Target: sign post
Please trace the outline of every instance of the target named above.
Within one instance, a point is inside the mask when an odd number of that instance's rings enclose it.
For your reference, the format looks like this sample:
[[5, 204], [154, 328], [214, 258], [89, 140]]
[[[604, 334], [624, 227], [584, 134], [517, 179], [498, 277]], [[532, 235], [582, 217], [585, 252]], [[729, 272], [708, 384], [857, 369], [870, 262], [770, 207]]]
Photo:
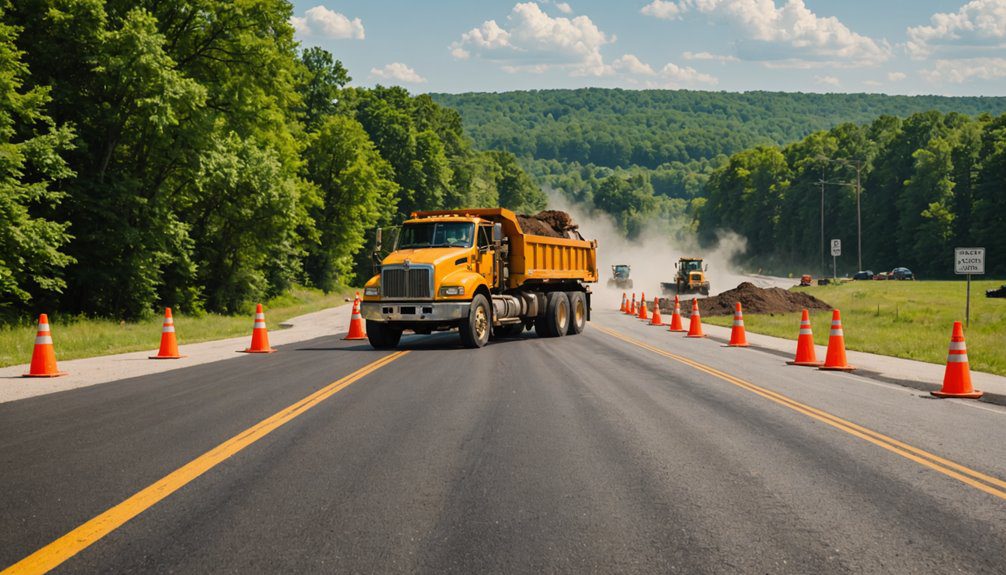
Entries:
[[841, 255], [841, 239], [831, 239], [831, 254], [833, 257], [833, 279], [837, 279], [837, 257]]
[[969, 327], [970, 311], [970, 299], [971, 275], [984, 275], [985, 271], [985, 248], [955, 248], [955, 274], [960, 275], [966, 275], [967, 279], [966, 314], [966, 326]]

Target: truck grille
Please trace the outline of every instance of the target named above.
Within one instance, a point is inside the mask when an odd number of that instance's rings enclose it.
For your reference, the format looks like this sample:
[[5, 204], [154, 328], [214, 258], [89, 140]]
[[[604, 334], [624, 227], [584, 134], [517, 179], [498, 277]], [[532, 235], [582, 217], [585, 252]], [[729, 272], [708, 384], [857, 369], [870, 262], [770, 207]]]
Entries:
[[426, 267], [414, 267], [407, 269], [400, 268], [387, 268], [382, 270], [381, 286], [382, 297], [391, 298], [432, 298], [431, 275], [431, 269]]

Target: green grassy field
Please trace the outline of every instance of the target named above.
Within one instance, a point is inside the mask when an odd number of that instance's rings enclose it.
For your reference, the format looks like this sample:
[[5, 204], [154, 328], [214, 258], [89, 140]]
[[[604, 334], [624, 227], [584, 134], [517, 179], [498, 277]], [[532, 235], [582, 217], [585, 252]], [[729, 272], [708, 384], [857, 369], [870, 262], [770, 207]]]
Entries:
[[[161, 316], [138, 322], [124, 323], [109, 320], [62, 316], [50, 313], [49, 318], [58, 361], [143, 350], [156, 351], [159, 345], [163, 320]], [[251, 334], [254, 308], [249, 306], [247, 313], [233, 316], [213, 314], [195, 316], [173, 313], [179, 344], [187, 344]], [[299, 288], [264, 303], [269, 329], [277, 329], [279, 323], [296, 316], [343, 304], [346, 297], [352, 297], [353, 290], [347, 289], [326, 294], [316, 290]], [[0, 367], [30, 362], [36, 331], [36, 324], [0, 327]]]
[[[817, 286], [793, 289], [811, 294], [841, 311], [847, 349], [862, 351], [941, 364], [945, 363], [953, 322], [964, 321], [966, 282], [962, 281], [869, 281], [849, 282], [835, 286]], [[970, 327], [965, 330], [970, 366], [975, 370], [1006, 375], [1006, 299], [990, 299], [985, 297], [985, 290], [998, 287], [1003, 281], [972, 281]], [[799, 327], [799, 313], [787, 314], [744, 314], [747, 331], [796, 340]], [[829, 312], [815, 312], [811, 316], [816, 344], [827, 345], [831, 317]], [[732, 317], [703, 317], [703, 322], [729, 327]]]

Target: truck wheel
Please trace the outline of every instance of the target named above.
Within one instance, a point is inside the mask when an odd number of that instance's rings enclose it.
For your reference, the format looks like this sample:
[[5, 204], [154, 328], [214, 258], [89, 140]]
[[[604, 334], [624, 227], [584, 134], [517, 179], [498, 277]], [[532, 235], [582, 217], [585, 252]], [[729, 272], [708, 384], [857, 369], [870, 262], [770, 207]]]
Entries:
[[471, 303], [468, 318], [460, 324], [459, 329], [462, 345], [468, 348], [481, 348], [488, 342], [491, 330], [491, 316], [488, 302], [484, 295], [476, 294]]
[[400, 341], [403, 330], [392, 326], [386, 323], [366, 320], [366, 330], [369, 342], [374, 349], [391, 349], [397, 347]]
[[586, 325], [587, 318], [586, 299], [583, 292], [577, 291], [566, 292], [569, 304], [569, 324], [566, 333], [568, 335], [574, 335], [582, 333]]
[[565, 335], [568, 329], [570, 319], [569, 304], [569, 300], [564, 292], [555, 291], [547, 294], [546, 312], [544, 317], [538, 318], [535, 323], [536, 331], [540, 337], [556, 337]]

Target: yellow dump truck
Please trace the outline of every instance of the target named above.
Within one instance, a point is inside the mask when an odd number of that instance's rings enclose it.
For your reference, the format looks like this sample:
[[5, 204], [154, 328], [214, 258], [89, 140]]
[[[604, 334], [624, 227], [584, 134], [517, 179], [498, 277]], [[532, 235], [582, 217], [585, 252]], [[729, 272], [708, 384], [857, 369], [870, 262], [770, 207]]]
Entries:
[[380, 349], [397, 347], [404, 329], [421, 334], [458, 329], [463, 346], [474, 348], [484, 347], [491, 337], [514, 337], [533, 326], [539, 336], [550, 337], [580, 334], [589, 318], [591, 292], [587, 284], [598, 281], [596, 241], [524, 234], [514, 212], [503, 208], [415, 212], [402, 226], [394, 250], [380, 262], [380, 271], [365, 284], [361, 310], [371, 346]]

